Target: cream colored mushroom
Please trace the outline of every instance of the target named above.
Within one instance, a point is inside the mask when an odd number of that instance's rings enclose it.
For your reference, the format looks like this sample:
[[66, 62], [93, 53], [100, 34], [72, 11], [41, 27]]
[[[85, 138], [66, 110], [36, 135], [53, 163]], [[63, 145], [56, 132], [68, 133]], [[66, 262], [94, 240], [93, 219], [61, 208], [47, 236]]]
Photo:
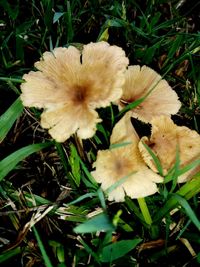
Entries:
[[41, 116], [41, 126], [48, 129], [51, 136], [59, 142], [63, 142], [69, 138], [72, 134], [76, 133], [82, 139], [90, 138], [96, 133], [96, 124], [101, 121], [97, 112], [96, 108], [109, 106], [111, 102], [117, 101], [122, 96], [122, 87], [125, 81], [124, 74], [129, 61], [121, 47], [111, 46], [105, 42], [84, 44], [82, 53], [76, 48], [72, 46], [65, 48], [60, 47], [55, 49], [51, 52], [44, 52], [41, 60], [35, 63], [35, 67], [39, 70], [35, 72], [32, 71], [22, 77], [26, 81], [21, 86], [22, 93], [21, 98], [24, 106], [30, 107], [43, 108], [44, 110]]
[[[177, 126], [172, 120], [172, 119], [166, 116], [160, 116], [154, 118], [151, 122], [152, 126], [152, 130], [150, 138], [144, 137], [140, 139], [139, 145], [139, 149], [143, 158], [146, 163], [152, 170], [157, 171], [155, 164], [152, 158], [142, 143], [146, 143], [153, 151], [160, 161], [163, 168], [164, 175], [166, 175], [170, 169], [172, 169], [176, 161], [176, 157], [177, 149], [179, 154], [180, 160], [180, 169], [186, 166], [190, 163], [197, 159], [200, 159], [200, 135], [195, 131], [188, 128], [184, 126]], [[199, 165], [183, 174], [178, 177], [178, 182], [184, 182], [191, 178], [196, 172], [200, 171], [200, 163]]]
[[176, 114], [180, 108], [181, 104], [176, 93], [169, 85], [166, 80], [162, 79], [160, 75], [152, 69], [146, 66], [141, 66], [135, 65], [133, 66], [129, 66], [125, 74], [125, 83], [123, 87], [123, 94], [118, 104], [120, 110], [127, 105], [148, 95], [141, 104], [131, 110], [133, 117], [145, 122], [150, 122], [154, 116]]
[[118, 187], [108, 194], [108, 199], [113, 200], [119, 202], [124, 200], [125, 194], [133, 198], [139, 198], [154, 194], [158, 191], [156, 184], [163, 181], [162, 177], [157, 174], [148, 168], [142, 158], [139, 151], [138, 146], [139, 139], [131, 123], [130, 119], [131, 113], [127, 113], [115, 126], [112, 133], [111, 138], [111, 149], [100, 151], [98, 151], [96, 162], [92, 166], [96, 168], [91, 173], [98, 183], [101, 183], [102, 190], [106, 190], [110, 187], [118, 182], [123, 181]]

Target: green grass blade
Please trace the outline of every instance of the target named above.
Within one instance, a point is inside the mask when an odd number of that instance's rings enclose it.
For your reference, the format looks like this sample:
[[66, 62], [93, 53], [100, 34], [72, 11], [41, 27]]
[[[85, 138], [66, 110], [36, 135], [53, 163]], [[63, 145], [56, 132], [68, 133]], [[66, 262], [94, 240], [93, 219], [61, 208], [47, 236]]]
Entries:
[[131, 173], [123, 177], [116, 182], [108, 188], [106, 189], [106, 193], [109, 194], [110, 193], [126, 181], [129, 177], [135, 173], [137, 172], [131, 172]]
[[106, 214], [105, 213], [101, 213], [101, 214], [95, 216], [83, 223], [74, 228], [74, 232], [77, 233], [94, 233], [98, 231], [114, 231], [114, 227], [113, 225]]
[[200, 159], [196, 159], [198, 160], [195, 160], [182, 168], [179, 170], [179, 175], [181, 175], [190, 170], [197, 167], [199, 164], [200, 166]]
[[99, 263], [99, 259], [97, 255], [92, 249], [92, 248], [89, 247], [83, 239], [79, 236], [77, 239], [78, 239], [78, 240], [83, 246], [88, 253], [89, 254], [93, 256], [95, 260]]
[[72, 178], [76, 185], [79, 187], [81, 179], [80, 162], [78, 155], [78, 153], [76, 148], [72, 143], [70, 146], [70, 152], [69, 161], [71, 168], [71, 170]]
[[80, 163], [80, 164], [82, 168], [82, 169], [86, 176], [93, 186], [93, 187], [98, 188], [98, 184], [97, 183], [91, 174], [88, 170], [85, 164], [78, 155]]
[[8, 156], [2, 160], [0, 162], [0, 181], [2, 181], [9, 172], [13, 170], [18, 163], [30, 155], [39, 151], [52, 145], [51, 141], [47, 143], [41, 143], [37, 144], [29, 145], [18, 150]]
[[63, 12], [55, 12], [54, 15], [53, 19], [53, 23], [54, 23], [58, 22], [61, 17], [66, 13]]
[[136, 205], [132, 199], [126, 196], [125, 198], [125, 202], [128, 208], [129, 212], [130, 212], [136, 216], [137, 216], [140, 221], [144, 224], [146, 224], [144, 220], [143, 216], [140, 211], [140, 210], [137, 205]]
[[187, 230], [191, 222], [191, 220], [189, 219], [182, 229], [181, 229], [176, 238], [177, 241], [180, 237], [181, 239], [182, 234], [184, 237], [184, 234]]
[[74, 33], [72, 19], [72, 13], [70, 1], [67, 1], [67, 11], [66, 15], [67, 27], [68, 30], [67, 35], [67, 41], [68, 43], [72, 41], [74, 36]]
[[140, 209], [143, 215], [144, 219], [146, 223], [146, 224], [151, 225], [152, 223], [152, 221], [150, 213], [148, 207], [146, 203], [145, 198], [138, 198], [137, 201], [138, 199], [138, 203], [140, 207]]
[[141, 144], [143, 144], [145, 148], [148, 152], [152, 158], [160, 175], [163, 176], [163, 171], [162, 166], [159, 159], [154, 153], [149, 146], [144, 143]]
[[6, 261], [15, 256], [21, 252], [21, 248], [19, 246], [14, 249], [6, 252], [5, 252], [1, 254], [0, 255], [0, 263], [2, 263]]
[[128, 142], [127, 140], [127, 142], [112, 144], [110, 145], [109, 149], [111, 150], [112, 149], [124, 147], [124, 146], [132, 144], [132, 142]]
[[170, 192], [171, 193], [173, 192], [176, 187], [179, 174], [180, 158], [178, 146], [176, 148], [176, 159], [174, 167], [173, 177], [172, 182], [172, 186]]
[[21, 83], [20, 84], [24, 82], [24, 80], [23, 79], [8, 77], [0, 77], [1, 82], [2, 81], [9, 82]]
[[100, 187], [97, 191], [97, 195], [100, 201], [101, 205], [104, 210], [106, 210], [106, 203], [105, 199], [104, 194], [101, 188]]
[[17, 118], [19, 118], [23, 110], [23, 106], [21, 101], [19, 97], [7, 110], [2, 116], [1, 114], [0, 121], [0, 144], [6, 136], [9, 131], [13, 125]]
[[64, 149], [63, 145], [61, 143], [55, 142], [55, 145], [59, 156], [63, 165], [63, 167], [66, 173], [68, 173], [69, 169], [68, 163], [67, 160]]
[[126, 112], [137, 107], [139, 105], [145, 100], [146, 96], [141, 98], [140, 98], [124, 107], [119, 113], [118, 116], [120, 116]]
[[175, 194], [173, 194], [173, 196], [184, 209], [186, 214], [187, 214], [190, 219], [194, 224], [197, 228], [199, 231], [200, 229], [200, 222], [196, 216], [194, 212], [190, 206], [186, 199], [185, 199], [179, 195]]
[[184, 197], [188, 200], [196, 195], [200, 192], [200, 173], [197, 173], [193, 178], [193, 179], [184, 184], [176, 193]]
[[173, 58], [178, 49], [180, 48], [183, 42], [184, 36], [182, 35], [177, 35], [176, 38], [173, 43], [169, 51], [167, 58], [168, 60]]
[[[167, 183], [172, 180], [173, 180], [175, 175], [179, 176], [182, 175], [188, 171], [192, 169], [194, 169], [198, 166], [200, 165], [200, 159], [196, 159], [198, 160], [195, 160], [187, 165], [181, 168], [178, 168], [176, 171], [178, 173], [174, 174], [175, 172], [175, 168], [176, 166], [173, 166], [171, 170], [170, 169], [166, 177], [165, 178], [165, 183]], [[176, 165], [176, 163], [174, 164]]]
[[97, 193], [87, 193], [70, 202], [64, 205], [66, 206], [73, 205], [78, 203], [88, 198], [92, 198], [97, 196]]
[[[108, 131], [104, 128], [102, 124], [97, 124], [97, 130], [101, 132], [103, 135], [106, 141], [106, 143], [109, 143], [109, 140], [108, 135], [109, 137]], [[99, 143], [102, 144], [102, 143], [101, 139]]]
[[137, 246], [142, 240], [143, 239], [134, 239], [132, 240], [122, 240], [111, 244], [104, 247], [100, 258], [101, 262], [112, 262], [112, 261], [124, 256], [125, 255]]
[[[188, 200], [193, 197], [200, 192], [200, 174], [197, 174], [196, 177], [189, 181], [180, 188], [175, 194], [183, 197], [187, 200]], [[158, 211], [153, 219], [153, 221], [154, 223], [162, 219], [165, 215], [169, 213], [169, 211], [173, 209], [179, 205], [178, 199], [174, 197], [172, 193], [171, 196], [167, 201], [163, 207]]]
[[18, 17], [19, 11], [19, 2], [16, 1], [16, 5], [12, 6], [14, 5], [8, 4], [10, 3], [6, 0], [1, 0], [0, 3], [0, 4], [2, 7], [12, 20], [14, 20]]
[[52, 26], [53, 22], [53, 18], [54, 14], [53, 9], [53, 1], [46, 1], [46, 3], [44, 3], [44, 11], [45, 9], [44, 16], [44, 20], [46, 27], [50, 30]]
[[34, 226], [32, 228], [39, 246], [40, 250], [44, 260], [45, 264], [46, 267], [53, 267], [47, 254], [44, 246], [38, 232]]

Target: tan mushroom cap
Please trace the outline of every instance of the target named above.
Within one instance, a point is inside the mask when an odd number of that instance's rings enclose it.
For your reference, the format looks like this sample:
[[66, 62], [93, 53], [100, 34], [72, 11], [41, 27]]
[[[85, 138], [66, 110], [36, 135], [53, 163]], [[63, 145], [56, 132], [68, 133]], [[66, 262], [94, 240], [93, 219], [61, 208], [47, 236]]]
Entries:
[[121, 47], [111, 46], [106, 42], [100, 42], [96, 43], [90, 43], [83, 46], [82, 52], [72, 46], [66, 48], [62, 47], [56, 48], [51, 52], [45, 52], [40, 60], [34, 64], [38, 71], [32, 71], [22, 77], [26, 81], [21, 86], [22, 93], [21, 98], [24, 106], [30, 107], [43, 108], [44, 110], [41, 117], [41, 126], [48, 129], [51, 136], [59, 142], [63, 142], [69, 138], [72, 134], [76, 133], [82, 140], [93, 136], [96, 130], [96, 124], [101, 121], [98, 114], [95, 110], [97, 108], [109, 106], [111, 102], [117, 101], [122, 96], [122, 87], [124, 83], [124, 73], [128, 64], [128, 59]]
[[120, 109], [124, 108], [124, 106], [144, 97], [150, 92], [150, 93], [145, 99], [142, 103], [132, 110], [132, 117], [136, 118], [144, 122], [150, 122], [154, 116], [176, 114], [181, 107], [181, 103], [178, 99], [176, 92], [170, 87], [166, 80], [162, 79], [160, 75], [152, 69], [146, 66], [141, 66], [135, 65], [133, 66], [129, 66], [125, 74], [125, 83], [123, 87], [123, 94], [118, 104]]
[[139, 151], [138, 146], [139, 139], [131, 123], [130, 118], [131, 114], [127, 113], [115, 126], [112, 133], [111, 138], [111, 148], [113, 144], [114, 145], [111, 149], [102, 151], [98, 151], [96, 162], [92, 166], [96, 168], [91, 173], [98, 183], [101, 183], [102, 190], [106, 190], [114, 184], [124, 178], [126, 179], [118, 187], [108, 194], [108, 199], [113, 200], [117, 202], [124, 201], [125, 194], [133, 198], [139, 198], [154, 194], [158, 191], [156, 184], [157, 182], [161, 182], [164, 180], [160, 176], [148, 168], [144, 162], [141, 156]]
[[[165, 116], [154, 117], [151, 122], [152, 126], [152, 132], [150, 138], [144, 137], [140, 139], [139, 145], [139, 149], [143, 158], [146, 163], [153, 171], [157, 171], [155, 164], [153, 160], [143, 144], [144, 141], [147, 145], [151, 148], [155, 154], [159, 159], [163, 168], [163, 171], [166, 176], [169, 170], [173, 167], [176, 161], [176, 154], [178, 149], [180, 160], [180, 169], [186, 166], [190, 163], [197, 159], [200, 159], [200, 135], [195, 131], [188, 128], [184, 126], [177, 126], [169, 117]], [[193, 169], [192, 169], [183, 174], [178, 177], [178, 182], [184, 182], [191, 178], [194, 174], [200, 171], [200, 165]]]

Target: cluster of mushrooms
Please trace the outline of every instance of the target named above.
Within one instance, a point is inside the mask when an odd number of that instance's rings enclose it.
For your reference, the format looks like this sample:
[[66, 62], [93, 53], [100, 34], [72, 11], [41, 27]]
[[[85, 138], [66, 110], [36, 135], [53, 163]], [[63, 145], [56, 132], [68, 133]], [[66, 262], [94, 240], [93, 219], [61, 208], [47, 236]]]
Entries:
[[[195, 131], [183, 126], [177, 126], [172, 120], [170, 116], [177, 113], [181, 106], [176, 93], [160, 75], [147, 66], [129, 65], [129, 61], [122, 48], [101, 41], [84, 45], [82, 51], [73, 46], [56, 48], [51, 52], [45, 52], [40, 60], [35, 63], [36, 71], [31, 71], [23, 76], [25, 82], [21, 84], [21, 99], [24, 106], [43, 109], [41, 116], [41, 126], [49, 130], [49, 134], [58, 142], [64, 142], [72, 135], [76, 133], [79, 139], [85, 139], [93, 137], [96, 131], [96, 124], [102, 121], [95, 109], [107, 107], [112, 103], [118, 105], [120, 110], [137, 100], [142, 99], [135, 108], [128, 110], [125, 114], [114, 126], [110, 139], [110, 149], [98, 151], [96, 160], [93, 164], [94, 170], [90, 173], [101, 186], [104, 191], [116, 184], [113, 189], [108, 191], [108, 199], [119, 202], [124, 200], [125, 195], [135, 198], [139, 198], [154, 194], [158, 191], [157, 183], [163, 183], [166, 176], [172, 172], [178, 156], [180, 170], [200, 157], [200, 135]], [[151, 136], [139, 137], [131, 122], [131, 116], [151, 126]], [[192, 178], [200, 169], [198, 163], [194, 168], [181, 172], [177, 179], [178, 183], [185, 182]], [[160, 171], [153, 155], [159, 160], [162, 171]]]

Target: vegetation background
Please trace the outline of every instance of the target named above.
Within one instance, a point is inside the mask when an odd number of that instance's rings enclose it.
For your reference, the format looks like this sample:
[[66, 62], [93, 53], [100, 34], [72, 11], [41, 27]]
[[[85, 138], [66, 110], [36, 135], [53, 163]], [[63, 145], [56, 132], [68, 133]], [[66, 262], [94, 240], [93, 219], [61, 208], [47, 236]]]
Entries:
[[[51, 50], [55, 47], [73, 45], [79, 47], [92, 41], [105, 40], [124, 49], [132, 65], [147, 65], [154, 69], [164, 77], [178, 94], [182, 104], [181, 110], [173, 119], [179, 125], [183, 125], [200, 132], [200, 36], [199, 29], [200, 21], [200, 2], [187, 0], [107, 1], [102, 0], [80, 1], [18, 0], [14, 1], [0, 0], [0, 177], [0, 266], [63, 266], [197, 266], [200, 262], [200, 241], [199, 202], [200, 180], [198, 176], [195, 182], [184, 185], [168, 184], [160, 189], [160, 194], [145, 198], [153, 222], [148, 224], [143, 217], [137, 200], [126, 199], [125, 203], [110, 203], [90, 175], [91, 163], [95, 160], [97, 149], [108, 148], [110, 135], [112, 128], [112, 115], [109, 108], [100, 112], [102, 118], [108, 119], [98, 126], [98, 131], [93, 139], [85, 142], [85, 151], [81, 150], [76, 139], [72, 138], [62, 145], [52, 141], [48, 133], [41, 128], [39, 122], [40, 111], [33, 109], [24, 109], [19, 99], [22, 76], [33, 68], [34, 62], [38, 61], [43, 52]], [[145, 135], [146, 128], [135, 121], [135, 126]], [[113, 106], [113, 114], [118, 113]]]

